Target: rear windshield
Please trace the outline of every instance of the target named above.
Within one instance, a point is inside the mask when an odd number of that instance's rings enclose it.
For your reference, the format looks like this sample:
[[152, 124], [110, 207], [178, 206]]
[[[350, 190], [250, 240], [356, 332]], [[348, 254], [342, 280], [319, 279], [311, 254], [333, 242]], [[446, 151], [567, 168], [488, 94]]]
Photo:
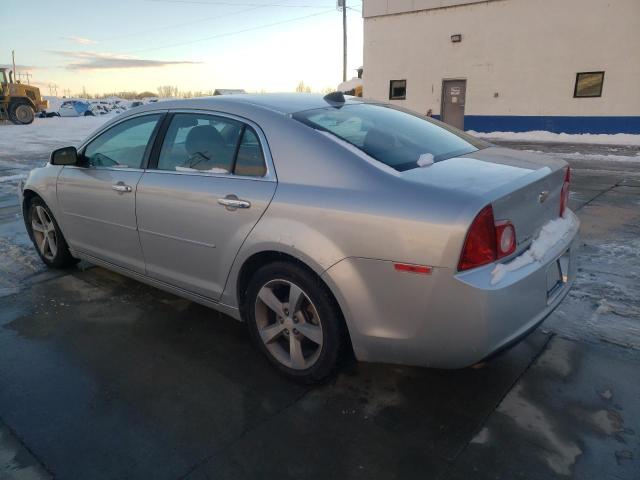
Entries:
[[329, 107], [304, 111], [294, 114], [293, 118], [315, 129], [328, 132], [353, 145], [375, 159], [399, 171], [407, 170], [418, 167], [418, 160], [424, 166], [431, 161], [437, 162], [476, 151], [489, 145], [482, 141], [440, 122], [401, 110], [393, 106], [372, 104], [353, 104], [337, 108]]

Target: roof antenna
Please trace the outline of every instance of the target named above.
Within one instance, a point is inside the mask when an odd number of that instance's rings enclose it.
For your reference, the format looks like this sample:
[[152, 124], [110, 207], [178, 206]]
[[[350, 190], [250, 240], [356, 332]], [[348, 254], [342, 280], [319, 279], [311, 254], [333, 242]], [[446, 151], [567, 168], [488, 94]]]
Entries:
[[[343, 104], [345, 103], [345, 98], [343, 93], [339, 91], [335, 91], [328, 94], [323, 97], [325, 101], [329, 103], [334, 104], [338, 103]], [[338, 105], [334, 105], [334, 106], [339, 107]]]

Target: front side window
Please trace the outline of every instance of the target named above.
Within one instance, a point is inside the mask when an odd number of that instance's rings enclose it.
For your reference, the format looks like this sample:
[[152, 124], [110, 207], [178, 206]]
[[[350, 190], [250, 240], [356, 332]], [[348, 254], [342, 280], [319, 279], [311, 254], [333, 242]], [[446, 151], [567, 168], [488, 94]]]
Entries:
[[358, 148], [371, 157], [399, 171], [407, 170], [418, 167], [417, 160], [427, 157], [435, 163], [452, 157], [467, 154], [488, 146], [489, 144], [435, 120], [422, 117], [388, 105], [366, 104], [350, 104], [338, 109], [331, 107], [309, 110], [294, 114], [295, 119], [315, 129], [328, 132]]
[[604, 77], [605, 72], [587, 72], [577, 73], [576, 77], [576, 81], [574, 89], [574, 98], [595, 97], [601, 97], [602, 93]]
[[237, 120], [213, 115], [190, 113], [178, 113], [173, 116], [160, 152], [157, 168], [161, 170], [207, 174], [232, 174], [247, 176], [264, 176], [267, 171], [260, 143], [256, 134], [252, 128]]
[[406, 99], [406, 80], [390, 80], [390, 87], [389, 100], [402, 100]]
[[102, 167], [141, 168], [145, 153], [154, 130], [162, 114], [155, 114], [138, 117], [124, 121], [109, 129], [90, 142], [84, 152], [84, 156], [89, 166]]

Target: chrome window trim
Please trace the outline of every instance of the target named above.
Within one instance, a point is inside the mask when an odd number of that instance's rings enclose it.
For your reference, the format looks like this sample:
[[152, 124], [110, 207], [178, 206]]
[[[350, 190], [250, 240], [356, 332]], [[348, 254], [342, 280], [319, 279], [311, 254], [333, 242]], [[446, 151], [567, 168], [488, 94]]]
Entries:
[[[149, 115], [159, 115], [157, 114], [165, 115], [168, 111], [166, 108], [161, 110], [155, 110], [142, 112], [124, 117], [112, 123], [108, 122], [105, 126], [88, 138], [81, 144], [77, 148], [78, 152], [82, 151], [86, 146], [99, 136], [114, 127], [126, 121], [136, 118]], [[96, 167], [81, 167], [84, 168], [98, 168]]]
[[146, 172], [160, 173], [164, 174], [197, 176], [219, 178], [230, 178], [242, 180], [277, 182], [277, 178], [273, 161], [266, 137], [260, 126], [251, 120], [244, 117], [215, 110], [193, 108], [183, 109], [171, 109], [167, 111], [172, 114], [181, 113], [201, 114], [226, 118], [240, 122], [249, 126], [255, 131], [258, 136], [267, 171], [264, 176], [254, 176], [236, 175], [230, 172], [228, 174], [189, 172], [182, 172], [167, 170], [154, 169], [148, 168]]
[[85, 166], [69, 165], [65, 165], [64, 168], [86, 170], [102, 170], [124, 172], [136, 172], [143, 173], [146, 171], [140, 168], [118, 167], [96, 166]]

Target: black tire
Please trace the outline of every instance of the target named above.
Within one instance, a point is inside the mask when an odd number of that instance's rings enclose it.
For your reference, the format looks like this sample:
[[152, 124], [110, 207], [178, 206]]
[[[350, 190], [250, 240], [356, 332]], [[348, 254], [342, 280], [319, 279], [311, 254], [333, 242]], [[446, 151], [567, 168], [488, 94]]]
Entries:
[[11, 121], [15, 124], [21, 124], [23, 125], [30, 124], [34, 121], [35, 117], [35, 112], [33, 108], [29, 102], [25, 100], [18, 100], [10, 104], [9, 109], [9, 117]]
[[[65, 239], [51, 211], [41, 198], [36, 196], [31, 199], [26, 209], [25, 223], [27, 231], [41, 260], [50, 268], [62, 269], [70, 267], [77, 263], [79, 260], [72, 257]], [[38, 237], [42, 234], [34, 230], [33, 218], [38, 216], [37, 211], [38, 207], [43, 209], [53, 225], [55, 236], [56, 250], [55, 255], [51, 254], [51, 249], [49, 248], [48, 253], [43, 252], [41, 247], [38, 243]]]
[[[257, 347], [268, 359], [274, 367], [290, 379], [303, 383], [318, 383], [328, 378], [336, 369], [342, 356], [347, 339], [343, 318], [339, 307], [325, 284], [312, 272], [300, 265], [290, 262], [283, 261], [268, 264], [260, 268], [253, 276], [249, 282], [245, 301], [242, 310], [242, 316], [246, 323], [252, 339]], [[306, 369], [295, 369], [285, 365], [272, 354], [263, 341], [259, 332], [258, 321], [256, 317], [256, 307], [258, 295], [262, 288], [274, 281], [281, 281], [290, 282], [300, 287], [317, 312], [322, 331], [322, 345], [316, 354], [314, 363]], [[286, 344], [288, 340], [288, 334], [286, 339], [282, 338]]]

